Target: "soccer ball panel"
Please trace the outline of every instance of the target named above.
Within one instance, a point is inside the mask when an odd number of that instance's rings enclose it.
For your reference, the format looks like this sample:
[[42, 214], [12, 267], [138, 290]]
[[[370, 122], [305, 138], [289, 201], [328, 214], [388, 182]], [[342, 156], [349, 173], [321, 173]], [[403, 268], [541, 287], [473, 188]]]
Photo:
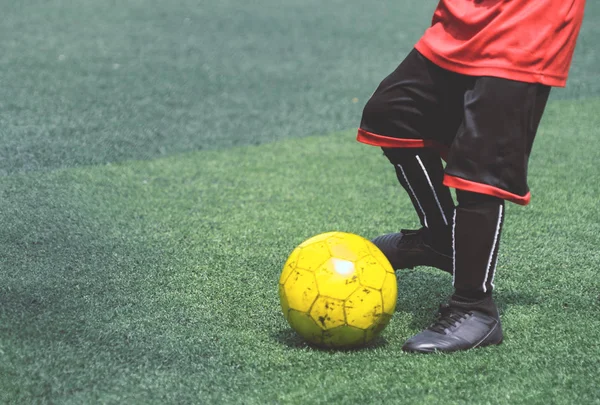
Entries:
[[363, 329], [367, 329], [372, 325], [377, 322], [380, 316], [383, 312], [382, 299], [380, 291], [366, 287], [358, 288], [345, 302], [345, 306], [346, 320], [348, 325]]
[[385, 329], [389, 322], [392, 316], [386, 313], [382, 313], [377, 323], [372, 326], [366, 330], [366, 334], [365, 343], [370, 341], [381, 333]]
[[363, 257], [370, 254], [369, 250], [365, 243], [365, 239], [356, 235], [345, 233], [337, 233], [326, 240], [331, 252], [331, 256], [336, 258], [354, 262]]
[[386, 273], [386, 277], [384, 281], [383, 285], [381, 289], [381, 293], [383, 301], [383, 310], [386, 314], [393, 315], [395, 310], [397, 299], [397, 284], [396, 277], [394, 273]]
[[318, 268], [324, 263], [331, 257], [330, 253], [325, 242], [320, 241], [305, 246], [301, 248], [299, 254], [298, 259], [296, 264], [297, 268], [314, 271]]
[[343, 301], [327, 297], [319, 296], [313, 305], [310, 314], [311, 318], [317, 323], [321, 329], [325, 330], [337, 327], [345, 324], [344, 303]]
[[386, 274], [386, 269], [371, 255], [364, 257], [356, 262], [356, 267], [360, 283], [364, 286], [379, 289], [382, 287]]
[[315, 322], [308, 313], [289, 309], [288, 322], [297, 333], [310, 343], [318, 345], [322, 344], [322, 339], [323, 331]]
[[286, 282], [289, 277], [296, 267], [298, 258], [299, 257], [300, 249], [296, 248], [290, 255], [285, 264], [282, 271], [279, 282], [282, 286]]
[[346, 299], [360, 285], [358, 275], [356, 274], [355, 263], [337, 258], [331, 258], [315, 271], [315, 275], [320, 294], [326, 296], [338, 299]]
[[366, 332], [361, 329], [346, 325], [331, 329], [323, 332], [323, 345], [328, 347], [343, 348], [347, 348], [359, 346], [365, 343]]
[[309, 271], [301, 269], [296, 269], [288, 278], [284, 286], [284, 292], [289, 308], [304, 312], [308, 312], [313, 303], [319, 294], [315, 278], [313, 273]]
[[288, 319], [289, 306], [287, 298], [285, 294], [284, 286], [280, 284], [279, 287], [279, 294], [282, 311], [286, 320], [288, 320]]
[[386, 256], [382, 253], [380, 249], [370, 241], [366, 240], [366, 244], [372, 257], [379, 262], [382, 267], [389, 273], [395, 273], [395, 272]]

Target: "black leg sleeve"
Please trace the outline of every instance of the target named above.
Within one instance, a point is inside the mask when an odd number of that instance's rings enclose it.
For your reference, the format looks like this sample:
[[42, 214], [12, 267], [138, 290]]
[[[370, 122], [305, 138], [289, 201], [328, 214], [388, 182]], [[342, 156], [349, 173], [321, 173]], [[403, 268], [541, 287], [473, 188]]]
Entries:
[[493, 282], [497, 263], [501, 231], [504, 220], [504, 200], [492, 196], [464, 191], [457, 190], [458, 205], [454, 219], [453, 240], [454, 272], [453, 283], [457, 295], [471, 299], [480, 299], [490, 294], [494, 286]]

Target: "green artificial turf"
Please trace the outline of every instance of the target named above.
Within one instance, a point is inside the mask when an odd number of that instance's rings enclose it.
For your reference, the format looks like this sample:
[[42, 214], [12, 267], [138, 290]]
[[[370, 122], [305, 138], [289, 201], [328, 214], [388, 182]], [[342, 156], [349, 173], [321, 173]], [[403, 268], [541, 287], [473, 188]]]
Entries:
[[600, 150], [598, 100], [554, 102], [550, 104], [532, 156], [530, 181], [533, 198], [530, 207], [508, 206], [496, 284], [507, 339], [502, 346], [449, 355], [406, 355], [399, 350], [404, 340], [432, 321], [437, 306], [451, 291], [449, 275], [430, 269], [398, 272], [399, 292], [397, 312], [380, 339], [370, 349], [348, 352], [329, 352], [309, 348], [290, 331], [278, 307], [277, 280], [284, 261], [295, 245], [313, 234], [337, 229], [370, 237], [416, 223], [408, 198], [401, 193], [389, 165], [376, 149], [354, 142], [354, 131], [223, 150], [201, 151], [167, 158], [14, 175], [0, 179], [3, 230], [0, 234], [0, 402], [95, 403], [430, 403], [583, 404], [600, 402], [599, 312], [600, 218], [598, 207]]
[[[358, 126], [363, 105], [382, 79], [398, 65], [430, 23], [435, 1], [390, 0], [366, 3], [358, 0], [253, 0], [182, 0], [175, 2], [155, 0], [77, 0], [0, 0], [2, 15], [0, 39], [0, 174], [136, 159], [140, 160], [203, 149], [223, 148], [245, 144], [258, 144], [289, 137], [326, 134]], [[567, 89], [554, 91], [553, 99], [600, 97], [600, 57], [598, 49], [600, 2], [588, 0], [586, 14]]]
[[589, 1], [567, 89], [554, 89], [530, 161], [531, 206], [508, 205], [496, 285], [507, 340], [502, 346], [451, 355], [417, 356], [401, 353], [402, 342], [432, 321], [438, 304], [451, 293], [450, 276], [426, 268], [398, 273], [399, 293], [397, 312], [380, 339], [364, 351], [332, 352], [310, 349], [288, 328], [278, 306], [277, 281], [283, 262], [296, 245], [311, 235], [335, 229], [371, 237], [417, 224], [416, 217], [380, 151], [353, 141], [362, 107], [381, 79], [394, 69], [428, 25], [436, 2], [332, 0], [183, 1], [0, 0], [0, 322], [0, 403], [255, 404], [281, 403], [534, 404], [599, 404], [600, 264], [600, 167], [600, 57], [598, 50], [600, 2]]

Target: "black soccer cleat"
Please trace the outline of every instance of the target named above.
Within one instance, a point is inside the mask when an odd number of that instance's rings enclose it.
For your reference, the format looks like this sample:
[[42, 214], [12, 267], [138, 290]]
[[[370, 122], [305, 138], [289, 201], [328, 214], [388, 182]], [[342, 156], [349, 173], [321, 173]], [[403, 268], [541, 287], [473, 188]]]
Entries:
[[371, 240], [383, 253], [388, 259], [395, 270], [402, 269], [411, 269], [417, 266], [429, 266], [437, 268], [452, 274], [453, 270], [452, 256], [441, 252], [435, 249], [427, 242], [428, 238], [426, 232], [427, 228], [422, 228], [418, 230], [403, 230], [398, 233], [382, 235]]
[[406, 341], [401, 350], [407, 352], [422, 353], [462, 351], [485, 346], [500, 344], [504, 338], [499, 317], [494, 303], [492, 314], [489, 310], [485, 312], [454, 305], [451, 300], [450, 305], [444, 305], [440, 307], [439, 319], [427, 329]]

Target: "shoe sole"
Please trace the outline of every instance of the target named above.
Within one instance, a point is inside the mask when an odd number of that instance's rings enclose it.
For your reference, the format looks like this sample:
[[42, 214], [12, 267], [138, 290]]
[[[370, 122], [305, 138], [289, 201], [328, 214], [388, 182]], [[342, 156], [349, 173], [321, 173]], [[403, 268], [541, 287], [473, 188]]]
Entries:
[[503, 344], [503, 340], [499, 340], [501, 341], [495, 342], [481, 343], [477, 345], [467, 349], [445, 350], [434, 349], [428, 350], [419, 350], [401, 348], [403, 352], [409, 353], [424, 354], [441, 353], [439, 354], [446, 353], [452, 353], [460, 351], [467, 351], [490, 346], [499, 345]]
[[501, 335], [499, 340], [497, 341], [492, 340], [487, 342], [486, 341], [492, 334], [498, 330], [500, 324], [497, 324], [480, 342], [476, 344], [472, 347], [464, 349], [447, 350], [429, 349], [425, 349], [419, 350], [402, 347], [402, 351], [409, 353], [419, 353], [423, 354], [438, 353], [451, 353], [459, 351], [467, 351], [479, 348], [496, 345], [501, 345], [503, 342], [503, 336]]

